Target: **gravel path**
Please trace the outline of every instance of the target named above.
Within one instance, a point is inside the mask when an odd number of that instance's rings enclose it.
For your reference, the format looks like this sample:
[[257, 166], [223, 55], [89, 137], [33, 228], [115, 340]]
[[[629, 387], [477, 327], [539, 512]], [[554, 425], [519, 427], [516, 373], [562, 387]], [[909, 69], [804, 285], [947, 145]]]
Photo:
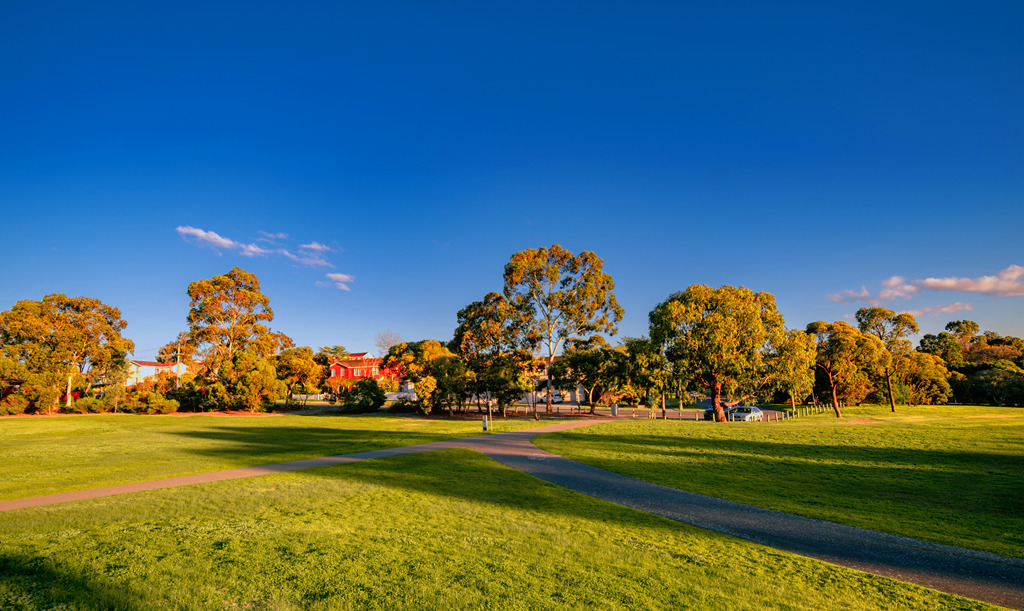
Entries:
[[194, 475], [0, 502], [1, 511], [157, 489], [262, 475], [449, 448], [472, 448], [506, 465], [568, 489], [703, 528], [840, 565], [1024, 611], [1024, 561], [993, 554], [910, 539], [769, 510], [674, 489], [602, 470], [540, 450], [530, 442], [535, 435], [593, 425], [608, 420], [563, 422], [534, 429], [461, 439]]

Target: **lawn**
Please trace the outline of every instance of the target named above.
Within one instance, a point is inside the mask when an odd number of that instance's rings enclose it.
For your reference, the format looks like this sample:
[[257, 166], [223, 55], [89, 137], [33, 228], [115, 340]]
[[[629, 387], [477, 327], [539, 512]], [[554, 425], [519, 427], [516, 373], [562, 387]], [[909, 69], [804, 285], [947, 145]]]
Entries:
[[[18, 418], [0, 418], [0, 500], [4, 500], [214, 471], [466, 437], [482, 434], [481, 420], [452, 420], [397, 416], [277, 415], [234, 417], [198, 415], [101, 415]], [[551, 424], [557, 420], [534, 421], [528, 418], [498, 419], [494, 421], [496, 431], [506, 431]]]
[[[37, 609], [580, 609], [924, 609], [994, 609], [988, 605], [781, 552], [583, 496], [507, 468], [473, 451], [457, 449], [0, 513], [0, 608], [22, 611]], [[211, 448], [202, 446], [196, 458], [207, 459]]]
[[1024, 409], [956, 406], [900, 408], [895, 415], [884, 406], [847, 407], [841, 420], [827, 413], [783, 422], [714, 424], [709, 422], [640, 420], [623, 421], [539, 437], [534, 442], [543, 449], [606, 469], [672, 487], [774, 509], [880, 531], [1024, 558]]

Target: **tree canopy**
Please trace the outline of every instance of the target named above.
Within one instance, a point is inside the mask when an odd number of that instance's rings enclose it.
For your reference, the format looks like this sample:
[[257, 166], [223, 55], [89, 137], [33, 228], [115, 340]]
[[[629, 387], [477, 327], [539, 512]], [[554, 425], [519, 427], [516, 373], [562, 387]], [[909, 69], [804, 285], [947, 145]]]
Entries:
[[[546, 354], [546, 369], [549, 369], [554, 356], [564, 342], [572, 338], [580, 339], [595, 333], [613, 335], [624, 312], [612, 292], [615, 286], [611, 276], [603, 271], [603, 260], [588, 250], [576, 255], [555, 243], [551, 248], [529, 249], [515, 253], [505, 267], [504, 278], [504, 294], [509, 303], [529, 320], [523, 331], [530, 342], [541, 346]], [[551, 399], [549, 393], [547, 411], [551, 412]]]
[[274, 333], [264, 324], [274, 319], [268, 297], [261, 292], [258, 277], [235, 266], [229, 273], [190, 283], [187, 292], [191, 301], [187, 319], [189, 326], [189, 338], [194, 343], [208, 370], [214, 373], [239, 350], [252, 350], [258, 357], [267, 358], [292, 345], [291, 339], [281, 333]]
[[56, 404], [61, 394], [65, 394], [67, 407], [71, 405], [73, 385], [77, 379], [88, 387], [135, 348], [134, 344], [120, 334], [127, 327], [119, 310], [90, 297], [68, 297], [62, 294], [49, 294], [40, 301], [22, 300], [0, 315], [0, 344], [2, 348], [3, 369], [8, 383], [19, 384], [34, 403], [49, 410]]
[[666, 357], [679, 370], [687, 371], [693, 380], [709, 389], [717, 422], [724, 422], [726, 418], [721, 399], [724, 387], [736, 388], [742, 393], [751, 393], [770, 379], [766, 358], [783, 340], [785, 331], [782, 317], [777, 310], [773, 294], [765, 292], [756, 293], [743, 287], [722, 286], [716, 289], [701, 285], [692, 285], [684, 291], [675, 293], [649, 313], [651, 340], [666, 347]]

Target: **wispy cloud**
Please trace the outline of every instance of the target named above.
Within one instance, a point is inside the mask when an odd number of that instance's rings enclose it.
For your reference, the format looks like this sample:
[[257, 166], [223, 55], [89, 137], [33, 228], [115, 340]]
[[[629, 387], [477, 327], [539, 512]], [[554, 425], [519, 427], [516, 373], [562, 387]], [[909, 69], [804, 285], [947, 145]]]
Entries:
[[[290, 250], [279, 242], [288, 239], [288, 234], [259, 231], [261, 237], [250, 243], [241, 242], [221, 235], [216, 232], [190, 226], [178, 226], [175, 231], [186, 241], [197, 245], [214, 249], [219, 254], [223, 251], [233, 251], [247, 257], [264, 257], [278, 255], [297, 265], [312, 268], [332, 268], [336, 266], [328, 260], [327, 255], [338, 250], [321, 242], [314, 241], [299, 245], [296, 250]], [[349, 283], [355, 278], [345, 274], [328, 274], [333, 284], [317, 281], [317, 285], [336, 286], [343, 290], [350, 290]]]
[[844, 303], [862, 301], [868, 301], [871, 297], [870, 293], [864, 285], [859, 292], [848, 289], [844, 290], [842, 293], [832, 294], [829, 295], [829, 299], [835, 303]]
[[928, 315], [937, 316], [942, 315], [946, 315], [961, 311], [970, 311], [974, 309], [970, 303], [958, 302], [953, 304], [927, 307], [921, 309], [905, 311], [916, 318]]
[[202, 246], [225, 250], [236, 250], [246, 257], [264, 256], [271, 252], [254, 244], [244, 244], [222, 236], [215, 232], [189, 226], [180, 226], [175, 229], [184, 239], [193, 241]]
[[295, 263], [308, 267], [336, 267], [319, 254], [301, 251], [301, 246], [299, 254], [292, 253], [285, 249], [280, 249], [276, 252], [284, 256]]
[[308, 244], [299, 245], [299, 249], [302, 250], [318, 252], [333, 252], [334, 249], [321, 243], [315, 241]]
[[993, 276], [983, 276], [976, 278], [947, 277], [943, 278], [928, 278], [923, 280], [915, 281], [915, 285], [927, 290], [944, 291], [955, 291], [987, 294], [1002, 297], [1019, 297], [1024, 296], [1024, 281], [1020, 280], [1024, 272], [1024, 266], [1012, 265]]
[[[836, 303], [863, 302], [876, 306], [901, 299], [906, 300], [918, 295], [923, 291], [954, 291], [985, 294], [1001, 297], [1017, 297], [1024, 296], [1024, 266], [1012, 265], [993, 276], [983, 276], [975, 278], [948, 277], [942, 278], [931, 278], [907, 281], [903, 276], [893, 276], [881, 282], [882, 288], [875, 296], [864, 286], [858, 291], [848, 289], [828, 296], [830, 300]], [[952, 306], [934, 306], [938, 307], [954, 307]]]
[[[355, 280], [355, 277], [351, 275], [340, 273], [329, 273], [325, 276], [330, 279], [338, 289], [349, 291], [351, 290], [349, 284]], [[324, 283], [317, 283], [323, 287]]]

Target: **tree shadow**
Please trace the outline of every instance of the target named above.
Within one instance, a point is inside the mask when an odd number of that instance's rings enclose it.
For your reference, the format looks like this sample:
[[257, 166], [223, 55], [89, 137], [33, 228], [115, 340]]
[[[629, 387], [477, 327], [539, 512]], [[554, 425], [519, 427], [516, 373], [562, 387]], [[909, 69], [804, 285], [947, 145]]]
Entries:
[[15, 610], [66, 608], [101, 609], [119, 611], [143, 611], [151, 606], [122, 582], [115, 582], [64, 566], [50, 558], [32, 557], [20, 554], [2, 554], [0, 558], [0, 608]]

